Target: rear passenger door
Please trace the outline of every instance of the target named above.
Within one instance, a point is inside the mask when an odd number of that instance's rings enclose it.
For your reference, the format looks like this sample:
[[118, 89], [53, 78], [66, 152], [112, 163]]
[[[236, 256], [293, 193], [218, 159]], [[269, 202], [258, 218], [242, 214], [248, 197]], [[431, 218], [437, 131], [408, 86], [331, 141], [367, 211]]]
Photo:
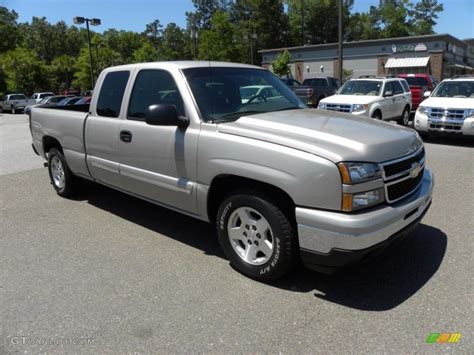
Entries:
[[193, 213], [197, 211], [196, 204], [196, 159], [199, 128], [190, 126], [186, 128], [171, 126], [150, 125], [145, 122], [145, 114], [149, 106], [157, 104], [170, 104], [175, 106], [179, 116], [187, 116], [181, 94], [171, 73], [166, 70], [156, 69], [142, 69], [136, 75], [129, 100], [126, 117], [120, 124], [120, 134], [125, 138], [119, 141], [120, 169], [123, 189], [147, 198], [178, 209]]
[[103, 183], [116, 187], [121, 187], [121, 182], [119, 172], [119, 154], [118, 150], [120, 119], [122, 114], [123, 98], [130, 75], [129, 71], [124, 70], [122, 71], [114, 71], [106, 73], [101, 86], [97, 101], [92, 106], [92, 111], [86, 121], [85, 143], [87, 152], [87, 162], [92, 177]]

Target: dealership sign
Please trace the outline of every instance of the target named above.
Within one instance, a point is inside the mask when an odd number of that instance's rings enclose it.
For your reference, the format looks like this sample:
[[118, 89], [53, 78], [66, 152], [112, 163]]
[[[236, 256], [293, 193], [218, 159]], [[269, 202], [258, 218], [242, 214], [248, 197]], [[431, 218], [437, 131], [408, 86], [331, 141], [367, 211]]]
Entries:
[[395, 53], [412, 52], [416, 52], [427, 51], [427, 47], [424, 43], [420, 43], [416, 45], [412, 44], [395, 45], [394, 43], [392, 46], [392, 52]]

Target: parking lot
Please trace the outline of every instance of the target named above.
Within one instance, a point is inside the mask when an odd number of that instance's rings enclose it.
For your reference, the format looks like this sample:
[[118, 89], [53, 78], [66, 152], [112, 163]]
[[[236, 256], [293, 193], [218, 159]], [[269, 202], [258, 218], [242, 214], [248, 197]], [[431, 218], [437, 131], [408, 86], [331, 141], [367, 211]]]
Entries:
[[[474, 141], [451, 139], [431, 139], [426, 142], [427, 165], [435, 175], [435, 188], [432, 206], [421, 224], [405, 242], [378, 259], [333, 276], [327, 276], [299, 268], [283, 280], [270, 284], [259, 283], [243, 276], [232, 269], [221, 251], [212, 226], [101, 186], [87, 183], [74, 201], [61, 198], [52, 189], [42, 160], [32, 152], [26, 115], [0, 114], [0, 207], [2, 330], [0, 353], [17, 352], [74, 352], [129, 353], [206, 351], [211, 352], [355, 353], [471, 352], [474, 320], [472, 310], [473, 280], [473, 207]], [[459, 344], [425, 344], [426, 337], [433, 332], [463, 334]]]

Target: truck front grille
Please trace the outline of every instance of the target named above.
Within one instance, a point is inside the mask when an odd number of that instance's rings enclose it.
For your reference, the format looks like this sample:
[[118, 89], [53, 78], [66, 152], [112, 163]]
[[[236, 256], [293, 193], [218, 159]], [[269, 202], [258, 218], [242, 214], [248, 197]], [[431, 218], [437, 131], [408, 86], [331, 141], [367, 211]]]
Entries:
[[390, 164], [384, 165], [384, 172], [387, 179], [395, 175], [399, 174], [403, 172], [407, 172], [412, 169], [412, 165], [416, 162], [419, 163], [424, 160], [425, 153], [423, 147], [416, 155], [409, 158], [405, 160], [398, 161]]
[[336, 111], [350, 113], [351, 111], [351, 105], [341, 104], [326, 104], [326, 109]]
[[423, 178], [424, 168], [422, 168], [418, 175], [414, 178], [409, 178], [391, 185], [387, 186], [387, 201], [392, 202], [398, 200], [406, 196], [415, 190], [420, 184]]
[[423, 178], [425, 159], [425, 152], [423, 146], [421, 149], [409, 156], [391, 161], [381, 164], [385, 186], [385, 191], [387, 202], [392, 203], [397, 201], [413, 193], [420, 185]]

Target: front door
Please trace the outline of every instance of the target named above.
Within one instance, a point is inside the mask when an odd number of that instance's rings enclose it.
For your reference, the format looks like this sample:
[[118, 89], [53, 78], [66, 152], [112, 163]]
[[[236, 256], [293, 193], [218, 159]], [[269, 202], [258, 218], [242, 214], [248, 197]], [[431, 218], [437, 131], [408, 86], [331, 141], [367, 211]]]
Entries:
[[176, 126], [164, 126], [150, 125], [145, 122], [145, 113], [150, 105], [159, 104], [173, 104], [180, 115], [185, 115], [184, 105], [180, 94], [172, 75], [164, 70], [146, 70], [138, 71], [130, 98], [126, 119], [121, 121], [120, 130], [121, 139], [118, 144], [120, 159], [120, 169], [122, 185], [125, 190], [172, 207], [192, 213], [197, 212], [195, 195], [196, 191], [196, 158], [199, 127], [180, 128]]

